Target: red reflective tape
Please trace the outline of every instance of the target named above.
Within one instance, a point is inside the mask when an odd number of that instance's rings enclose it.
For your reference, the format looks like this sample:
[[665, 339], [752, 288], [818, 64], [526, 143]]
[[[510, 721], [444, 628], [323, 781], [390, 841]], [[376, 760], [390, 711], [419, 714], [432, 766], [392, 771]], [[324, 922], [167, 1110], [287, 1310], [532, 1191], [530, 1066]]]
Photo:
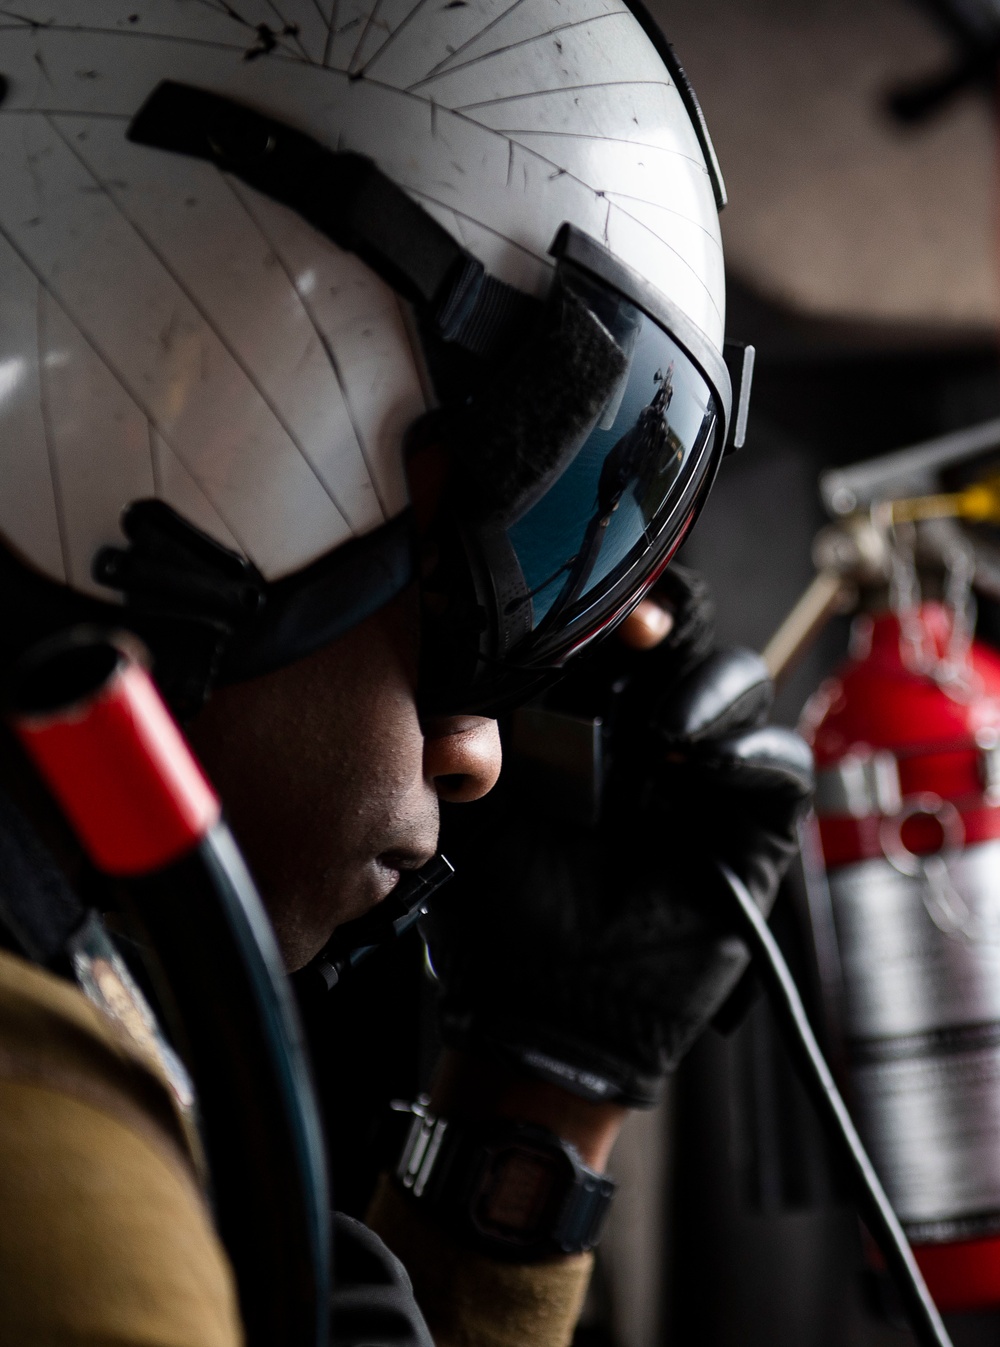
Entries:
[[943, 1311], [966, 1311], [1000, 1306], [1000, 1237], [945, 1244], [914, 1245], [913, 1252], [935, 1303]]
[[220, 818], [220, 804], [146, 671], [137, 664], [121, 665], [104, 688], [90, 700], [52, 714], [18, 717], [12, 728], [68, 817], [89, 857], [100, 870], [113, 875], [139, 875], [158, 869], [191, 850]]
[[[869, 859], [884, 858], [881, 829], [883, 822], [881, 815], [858, 818], [826, 815], [818, 819], [824, 861], [828, 869]], [[964, 830], [964, 846], [970, 846], [1000, 838], [1000, 807], [983, 805], [960, 811]]]

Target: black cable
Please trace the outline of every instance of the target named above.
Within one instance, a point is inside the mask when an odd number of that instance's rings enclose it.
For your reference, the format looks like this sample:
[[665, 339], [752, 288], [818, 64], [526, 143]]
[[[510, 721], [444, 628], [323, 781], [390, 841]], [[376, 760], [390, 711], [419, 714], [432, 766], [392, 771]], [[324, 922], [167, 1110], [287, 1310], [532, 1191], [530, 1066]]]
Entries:
[[771, 1003], [793, 1060], [835, 1145], [847, 1160], [854, 1179], [862, 1218], [882, 1253], [901, 1300], [906, 1316], [920, 1347], [952, 1347], [951, 1340], [924, 1282], [904, 1233], [855, 1128], [813, 1032], [791, 973], [765, 918], [742, 881], [721, 861], [717, 867], [732, 895], [740, 920], [741, 934], [750, 949], [768, 989]]

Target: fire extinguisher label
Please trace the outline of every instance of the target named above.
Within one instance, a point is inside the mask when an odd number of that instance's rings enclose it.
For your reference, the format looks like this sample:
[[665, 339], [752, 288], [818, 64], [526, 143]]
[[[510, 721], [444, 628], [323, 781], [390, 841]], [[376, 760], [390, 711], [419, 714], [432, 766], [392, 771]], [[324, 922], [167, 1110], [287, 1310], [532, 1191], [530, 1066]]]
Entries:
[[847, 1063], [859, 1123], [891, 1200], [915, 1241], [966, 1238], [1000, 1228], [1000, 933], [1000, 841], [968, 847], [904, 874], [887, 860], [870, 860], [839, 868], [830, 875], [830, 896], [843, 982], [843, 1022]]
[[1000, 1158], [995, 1141], [1000, 1127], [1000, 1044], [957, 1050], [939, 1043], [922, 1043], [909, 1058], [851, 1064], [850, 1073], [856, 1098], [858, 1119], [887, 1192], [913, 1241], [965, 1239], [1000, 1229]]

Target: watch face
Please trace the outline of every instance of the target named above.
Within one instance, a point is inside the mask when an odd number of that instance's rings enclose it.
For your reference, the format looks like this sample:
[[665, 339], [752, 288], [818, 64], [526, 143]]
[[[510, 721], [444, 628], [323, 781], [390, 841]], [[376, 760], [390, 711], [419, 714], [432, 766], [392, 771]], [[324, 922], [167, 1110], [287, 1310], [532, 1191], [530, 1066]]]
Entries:
[[471, 1205], [472, 1222], [485, 1234], [518, 1244], [528, 1243], [550, 1231], [574, 1175], [564, 1156], [521, 1145], [512, 1145], [491, 1150]]

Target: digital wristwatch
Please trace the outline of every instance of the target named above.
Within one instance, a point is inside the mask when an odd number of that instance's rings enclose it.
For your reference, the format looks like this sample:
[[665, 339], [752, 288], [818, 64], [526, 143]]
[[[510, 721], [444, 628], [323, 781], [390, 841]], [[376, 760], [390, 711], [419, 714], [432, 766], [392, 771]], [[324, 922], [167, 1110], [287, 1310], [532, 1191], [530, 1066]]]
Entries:
[[422, 1100], [412, 1104], [396, 1101], [391, 1104], [393, 1131], [403, 1133], [401, 1149], [389, 1172], [397, 1188], [464, 1244], [495, 1258], [526, 1263], [550, 1257], [585, 1252], [596, 1246], [616, 1187], [613, 1180], [585, 1166], [575, 1147], [544, 1127], [501, 1118], [487, 1121], [452, 1120], [433, 1115]]

